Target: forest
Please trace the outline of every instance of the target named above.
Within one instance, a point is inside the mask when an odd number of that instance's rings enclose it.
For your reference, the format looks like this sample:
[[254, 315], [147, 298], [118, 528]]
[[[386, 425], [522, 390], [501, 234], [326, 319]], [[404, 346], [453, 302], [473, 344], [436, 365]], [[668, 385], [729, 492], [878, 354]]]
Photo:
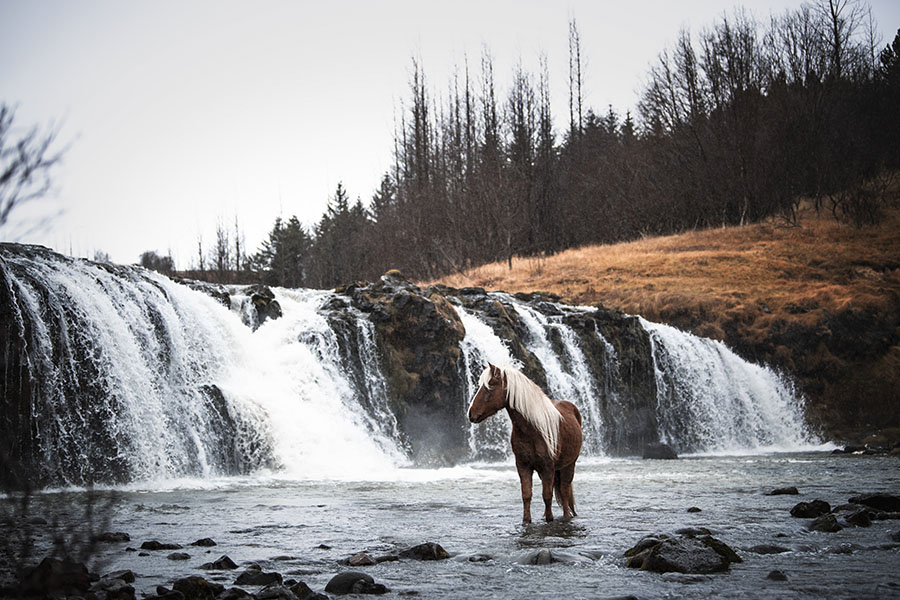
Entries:
[[[329, 287], [357, 280], [373, 280], [389, 269], [398, 269], [408, 278], [425, 279], [516, 256], [543, 256], [585, 244], [610, 243], [713, 226], [744, 224], [774, 217], [798, 226], [801, 202], [859, 228], [879, 221], [889, 197], [884, 193], [900, 166], [900, 30], [890, 44], [883, 45], [868, 6], [855, 0], [818, 0], [764, 21], [739, 8], [696, 33], [683, 28], [673, 46], [662, 49], [646, 76], [636, 114], [620, 114], [611, 106], [601, 112], [584, 106], [581, 33], [574, 19], [569, 24], [568, 122], [560, 134], [551, 109], [546, 57], [535, 74], [517, 65], [504, 94], [498, 90], [491, 52], [485, 49], [477, 66], [461, 64], [441, 94], [435, 93], [420, 60], [413, 58], [408, 95], [395, 128], [392, 162], [368, 203], [353, 199], [340, 182], [319, 221], [309, 230], [295, 217], [276, 219], [267, 238], [255, 252], [248, 251], [238, 224], [219, 223], [211, 248], [198, 241], [196, 263], [187, 276], [218, 282], [256, 282], [289, 287]], [[173, 272], [172, 259], [147, 252], [140, 259], [146, 267]]]

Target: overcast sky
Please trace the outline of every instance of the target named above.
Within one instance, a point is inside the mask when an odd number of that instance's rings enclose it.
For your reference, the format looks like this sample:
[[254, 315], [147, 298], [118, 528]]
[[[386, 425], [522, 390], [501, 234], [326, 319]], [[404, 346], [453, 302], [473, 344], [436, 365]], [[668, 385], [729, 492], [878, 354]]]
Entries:
[[[143, 250], [171, 251], [181, 269], [194, 262], [198, 235], [209, 245], [219, 218], [231, 226], [237, 216], [251, 250], [260, 246], [276, 216], [296, 215], [309, 226], [317, 220], [340, 180], [354, 198], [369, 199], [390, 162], [395, 113], [407, 95], [411, 55], [420, 54], [430, 85], [439, 92], [445, 91], [451, 70], [466, 57], [476, 67], [484, 44], [491, 49], [501, 99], [517, 60], [536, 73], [539, 53], [547, 53], [557, 131], [566, 124], [567, 22], [574, 16], [581, 32], [587, 106], [603, 112], [610, 103], [621, 113], [633, 109], [648, 65], [684, 25], [698, 31], [735, 6], [731, 3], [697, 0], [640, 2], [426, 1], [295, 2], [205, 1], [0, 0], [0, 101], [17, 106], [17, 125], [57, 125], [68, 149], [54, 179], [54, 198], [33, 204], [1, 232], [2, 238], [44, 244], [63, 252], [90, 257], [99, 249], [121, 263], [135, 262]], [[887, 45], [900, 26], [900, 1], [876, 0], [870, 3]], [[740, 3], [761, 19], [799, 5], [799, 1], [750, 0]], [[58, 211], [49, 228], [24, 234], [23, 221]]]

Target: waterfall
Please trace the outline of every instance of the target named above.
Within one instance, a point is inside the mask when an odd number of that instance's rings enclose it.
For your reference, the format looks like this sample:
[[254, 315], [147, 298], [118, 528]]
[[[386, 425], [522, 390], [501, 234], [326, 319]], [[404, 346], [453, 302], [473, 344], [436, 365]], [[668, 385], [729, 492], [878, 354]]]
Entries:
[[790, 383], [771, 369], [744, 361], [720, 342], [688, 334], [673, 327], [641, 320], [641, 324], [650, 335], [657, 388], [657, 414], [660, 438], [680, 451], [695, 452], [780, 449], [794, 449], [815, 443], [805, 425], [799, 400]]
[[[463, 378], [466, 384], [461, 405], [465, 415], [478, 387], [477, 382], [487, 362], [500, 365], [511, 364], [518, 366], [516, 361], [512, 358], [508, 347], [487, 324], [461, 306], [454, 306], [467, 332], [461, 343]], [[511, 432], [510, 422], [504, 413], [495, 418], [489, 419], [475, 427], [469, 427], [468, 435], [469, 457], [475, 460], [497, 460], [509, 457], [511, 453], [509, 439]]]
[[[356, 394], [343, 368], [331, 330], [317, 310], [323, 295], [313, 292], [281, 293], [284, 318], [266, 323], [255, 333], [242, 324], [240, 316], [204, 294], [140, 268], [113, 267], [65, 258], [38, 249], [32, 252], [3, 252], [0, 259], [17, 331], [24, 344], [25, 373], [14, 418], [26, 424], [16, 435], [32, 431], [33, 439], [18, 440], [23, 452], [30, 449], [32, 466], [43, 471], [41, 480], [60, 485], [238, 474], [278, 467], [297, 477], [353, 476], [392, 467], [403, 459], [394, 439], [371, 427], [364, 409], [349, 401]], [[9, 404], [16, 390], [4, 390]]]

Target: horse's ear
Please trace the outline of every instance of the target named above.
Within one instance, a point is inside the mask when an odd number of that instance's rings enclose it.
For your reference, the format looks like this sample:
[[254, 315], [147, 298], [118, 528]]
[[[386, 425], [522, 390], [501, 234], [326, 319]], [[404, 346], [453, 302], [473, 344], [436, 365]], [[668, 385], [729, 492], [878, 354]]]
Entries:
[[491, 372], [492, 375], [498, 370], [497, 367], [490, 363], [488, 363], [487, 368], [489, 368]]

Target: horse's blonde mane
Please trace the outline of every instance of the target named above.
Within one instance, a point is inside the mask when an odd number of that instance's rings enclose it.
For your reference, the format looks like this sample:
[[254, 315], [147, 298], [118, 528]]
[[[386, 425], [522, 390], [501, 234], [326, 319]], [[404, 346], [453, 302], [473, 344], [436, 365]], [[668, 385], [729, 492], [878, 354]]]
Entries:
[[[501, 371], [506, 380], [507, 386], [507, 399], [510, 407], [521, 415], [538, 430], [545, 442], [552, 457], [556, 456], [557, 452], [559, 432], [559, 426], [562, 416], [550, 398], [533, 382], [517, 369], [511, 366], [496, 367]], [[479, 385], [490, 389], [491, 368], [486, 368], [479, 379]]]

